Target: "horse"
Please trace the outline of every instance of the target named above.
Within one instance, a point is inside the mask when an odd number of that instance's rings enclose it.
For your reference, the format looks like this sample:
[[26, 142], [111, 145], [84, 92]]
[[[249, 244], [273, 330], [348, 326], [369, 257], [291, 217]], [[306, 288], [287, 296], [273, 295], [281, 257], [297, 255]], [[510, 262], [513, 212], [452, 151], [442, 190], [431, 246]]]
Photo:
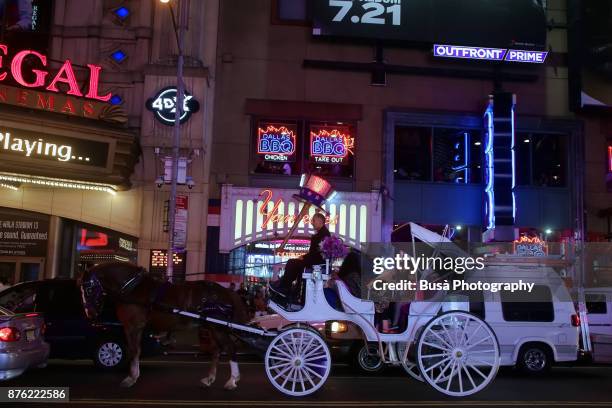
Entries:
[[95, 266], [83, 273], [80, 279], [80, 285], [85, 313], [89, 319], [95, 319], [101, 312], [105, 297], [111, 298], [114, 302], [117, 316], [124, 329], [130, 361], [129, 375], [121, 382], [121, 387], [132, 387], [140, 376], [139, 362], [143, 329], [147, 326], [157, 332], [170, 332], [187, 324], [192, 326], [194, 322], [199, 325], [200, 343], [206, 330], [210, 332], [213, 345], [212, 360], [208, 375], [200, 380], [203, 387], [209, 387], [215, 382], [220, 352], [225, 351], [230, 358], [231, 375], [223, 387], [228, 390], [236, 390], [240, 375], [236, 354], [236, 344], [227, 327], [184, 318], [172, 313], [174, 308], [245, 325], [249, 319], [246, 305], [236, 293], [216, 283], [208, 281], [195, 281], [176, 284], [161, 281], [150, 276], [145, 269], [131, 263], [121, 262], [111, 262]]

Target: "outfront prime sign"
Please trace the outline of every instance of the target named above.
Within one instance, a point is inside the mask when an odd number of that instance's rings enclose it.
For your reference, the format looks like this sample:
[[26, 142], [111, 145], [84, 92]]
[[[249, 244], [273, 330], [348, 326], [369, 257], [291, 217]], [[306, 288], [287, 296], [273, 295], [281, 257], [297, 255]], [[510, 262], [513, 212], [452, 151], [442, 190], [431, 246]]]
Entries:
[[495, 48], [475, 47], [434, 44], [433, 51], [435, 57], [442, 57], [480, 60], [497, 61], [519, 62], [526, 63], [537, 63], [541, 64], [545, 62], [548, 52], [542, 51], [535, 51]]

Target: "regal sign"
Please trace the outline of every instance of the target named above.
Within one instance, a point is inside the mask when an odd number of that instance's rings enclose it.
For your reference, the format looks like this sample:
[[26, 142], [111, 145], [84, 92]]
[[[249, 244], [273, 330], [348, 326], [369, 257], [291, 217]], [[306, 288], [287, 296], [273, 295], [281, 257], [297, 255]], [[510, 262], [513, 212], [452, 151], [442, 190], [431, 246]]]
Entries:
[[[99, 95], [99, 81], [102, 68], [97, 65], [87, 64], [89, 84], [87, 93], [83, 94], [77, 81], [71, 60], [66, 60], [56, 73], [47, 69], [47, 56], [33, 50], [20, 50], [8, 61], [7, 56], [9, 52], [8, 46], [0, 43], [0, 83], [10, 77], [22, 87], [40, 89], [52, 92], [65, 94], [105, 102], [109, 101], [111, 97], [110, 93]], [[63, 84], [68, 89], [63, 91], [59, 89], [58, 84]], [[32, 64], [36, 68], [24, 68]]]

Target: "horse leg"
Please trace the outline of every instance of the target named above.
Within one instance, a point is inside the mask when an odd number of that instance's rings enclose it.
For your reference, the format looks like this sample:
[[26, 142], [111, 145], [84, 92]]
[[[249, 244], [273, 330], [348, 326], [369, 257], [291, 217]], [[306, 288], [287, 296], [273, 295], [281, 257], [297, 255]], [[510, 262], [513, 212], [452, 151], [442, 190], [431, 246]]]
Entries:
[[[201, 379], [201, 384], [206, 387], [210, 386], [215, 382], [216, 378], [217, 368], [220, 356], [220, 347], [219, 343], [216, 338], [213, 334], [211, 329], [210, 333], [210, 337], [213, 349], [211, 359], [211, 365], [209, 371], [208, 376]], [[200, 329], [200, 341], [202, 341], [203, 334], [206, 330], [204, 329]]]
[[126, 328], [125, 332], [128, 345], [128, 351], [131, 358], [130, 365], [130, 374], [120, 383], [121, 387], [130, 387], [134, 385], [138, 379], [140, 374], [139, 365], [139, 359], [141, 351], [141, 341], [143, 329], [137, 327], [129, 329]]
[[233, 390], [237, 388], [237, 384], [240, 379], [240, 374], [238, 365], [237, 360], [236, 350], [236, 346], [234, 342], [231, 338], [228, 332], [224, 331], [222, 337], [223, 335], [223, 340], [224, 348], [228, 355], [230, 359], [229, 363], [231, 372], [230, 377], [223, 387], [227, 390]]

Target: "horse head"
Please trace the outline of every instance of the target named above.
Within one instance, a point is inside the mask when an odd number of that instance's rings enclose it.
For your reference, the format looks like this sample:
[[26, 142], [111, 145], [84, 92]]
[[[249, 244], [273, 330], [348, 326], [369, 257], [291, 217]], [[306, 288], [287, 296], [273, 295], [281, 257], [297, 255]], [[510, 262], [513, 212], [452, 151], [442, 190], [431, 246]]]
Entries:
[[93, 320], [101, 313], [103, 306], [106, 293], [99, 278], [93, 268], [92, 269], [85, 271], [81, 279], [80, 286], [84, 310], [87, 317], [88, 318]]
[[143, 269], [131, 263], [119, 262], [111, 262], [97, 265], [84, 272], [80, 280], [80, 285], [84, 309], [86, 314], [89, 319], [95, 319], [101, 312], [104, 304], [104, 300], [107, 295], [118, 299], [121, 298], [136, 286], [139, 282], [143, 272]]

